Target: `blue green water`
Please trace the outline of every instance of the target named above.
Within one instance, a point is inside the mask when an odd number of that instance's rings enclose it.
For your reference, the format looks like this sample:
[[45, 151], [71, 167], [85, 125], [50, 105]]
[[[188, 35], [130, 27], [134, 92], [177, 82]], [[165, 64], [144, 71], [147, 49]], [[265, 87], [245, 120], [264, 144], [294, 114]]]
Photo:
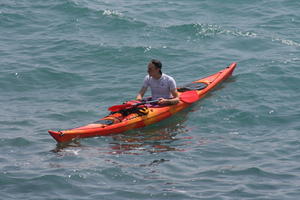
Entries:
[[[273, 199], [300, 199], [300, 194], [300, 70], [300, 1], [294, 0], [243, 1], [197, 0], [144, 1], [56, 0], [51, 1], [33, 0], [1, 0], [0, 5], [0, 168], [0, 199], [104, 199], [108, 200], [127, 199]], [[232, 77], [192, 107], [167, 120], [152, 126], [113, 136], [83, 139], [65, 146], [59, 146], [47, 132], [48, 129], [63, 129], [81, 126], [94, 121], [108, 114], [107, 107], [135, 98], [146, 73], [147, 62], [154, 57], [163, 61], [163, 71], [174, 77], [179, 85], [214, 73], [234, 62], [239, 63]]]

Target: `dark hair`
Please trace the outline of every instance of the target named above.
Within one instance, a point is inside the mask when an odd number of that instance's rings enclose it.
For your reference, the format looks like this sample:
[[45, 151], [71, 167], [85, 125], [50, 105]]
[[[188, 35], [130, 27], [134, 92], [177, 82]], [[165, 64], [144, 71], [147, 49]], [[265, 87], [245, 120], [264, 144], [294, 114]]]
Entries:
[[160, 69], [160, 74], [162, 74], [161, 67], [162, 69], [162, 64], [159, 60], [155, 59], [152, 59], [151, 62], [153, 65], [156, 65], [154, 66]]

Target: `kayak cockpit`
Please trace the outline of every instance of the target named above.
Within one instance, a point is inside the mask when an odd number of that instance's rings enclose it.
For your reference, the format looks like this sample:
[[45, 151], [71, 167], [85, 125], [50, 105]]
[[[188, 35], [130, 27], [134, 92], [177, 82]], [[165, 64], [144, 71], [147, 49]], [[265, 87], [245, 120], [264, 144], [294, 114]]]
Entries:
[[207, 83], [201, 82], [194, 82], [187, 84], [177, 88], [177, 89], [179, 92], [183, 92], [195, 90], [200, 90], [205, 89], [208, 85]]

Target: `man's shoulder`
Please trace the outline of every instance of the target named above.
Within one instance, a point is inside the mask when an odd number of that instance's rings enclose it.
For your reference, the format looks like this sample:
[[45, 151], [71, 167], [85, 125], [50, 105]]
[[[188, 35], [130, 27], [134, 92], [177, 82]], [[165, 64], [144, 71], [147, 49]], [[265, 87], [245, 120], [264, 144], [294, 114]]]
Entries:
[[165, 79], [169, 81], [175, 81], [175, 79], [171, 76], [163, 73], [162, 75], [164, 78]]
[[149, 74], [148, 76], [147, 74], [144, 78], [144, 80], [149, 80], [150, 78]]

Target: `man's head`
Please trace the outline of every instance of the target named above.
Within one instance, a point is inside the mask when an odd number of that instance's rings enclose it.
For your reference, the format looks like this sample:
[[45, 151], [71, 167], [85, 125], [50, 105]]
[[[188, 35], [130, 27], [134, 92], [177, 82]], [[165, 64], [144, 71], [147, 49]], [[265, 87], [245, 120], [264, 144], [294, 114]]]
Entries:
[[162, 66], [162, 64], [159, 60], [153, 59], [149, 62], [148, 67], [148, 73], [150, 76], [154, 76], [154, 77], [162, 74], [161, 70]]

